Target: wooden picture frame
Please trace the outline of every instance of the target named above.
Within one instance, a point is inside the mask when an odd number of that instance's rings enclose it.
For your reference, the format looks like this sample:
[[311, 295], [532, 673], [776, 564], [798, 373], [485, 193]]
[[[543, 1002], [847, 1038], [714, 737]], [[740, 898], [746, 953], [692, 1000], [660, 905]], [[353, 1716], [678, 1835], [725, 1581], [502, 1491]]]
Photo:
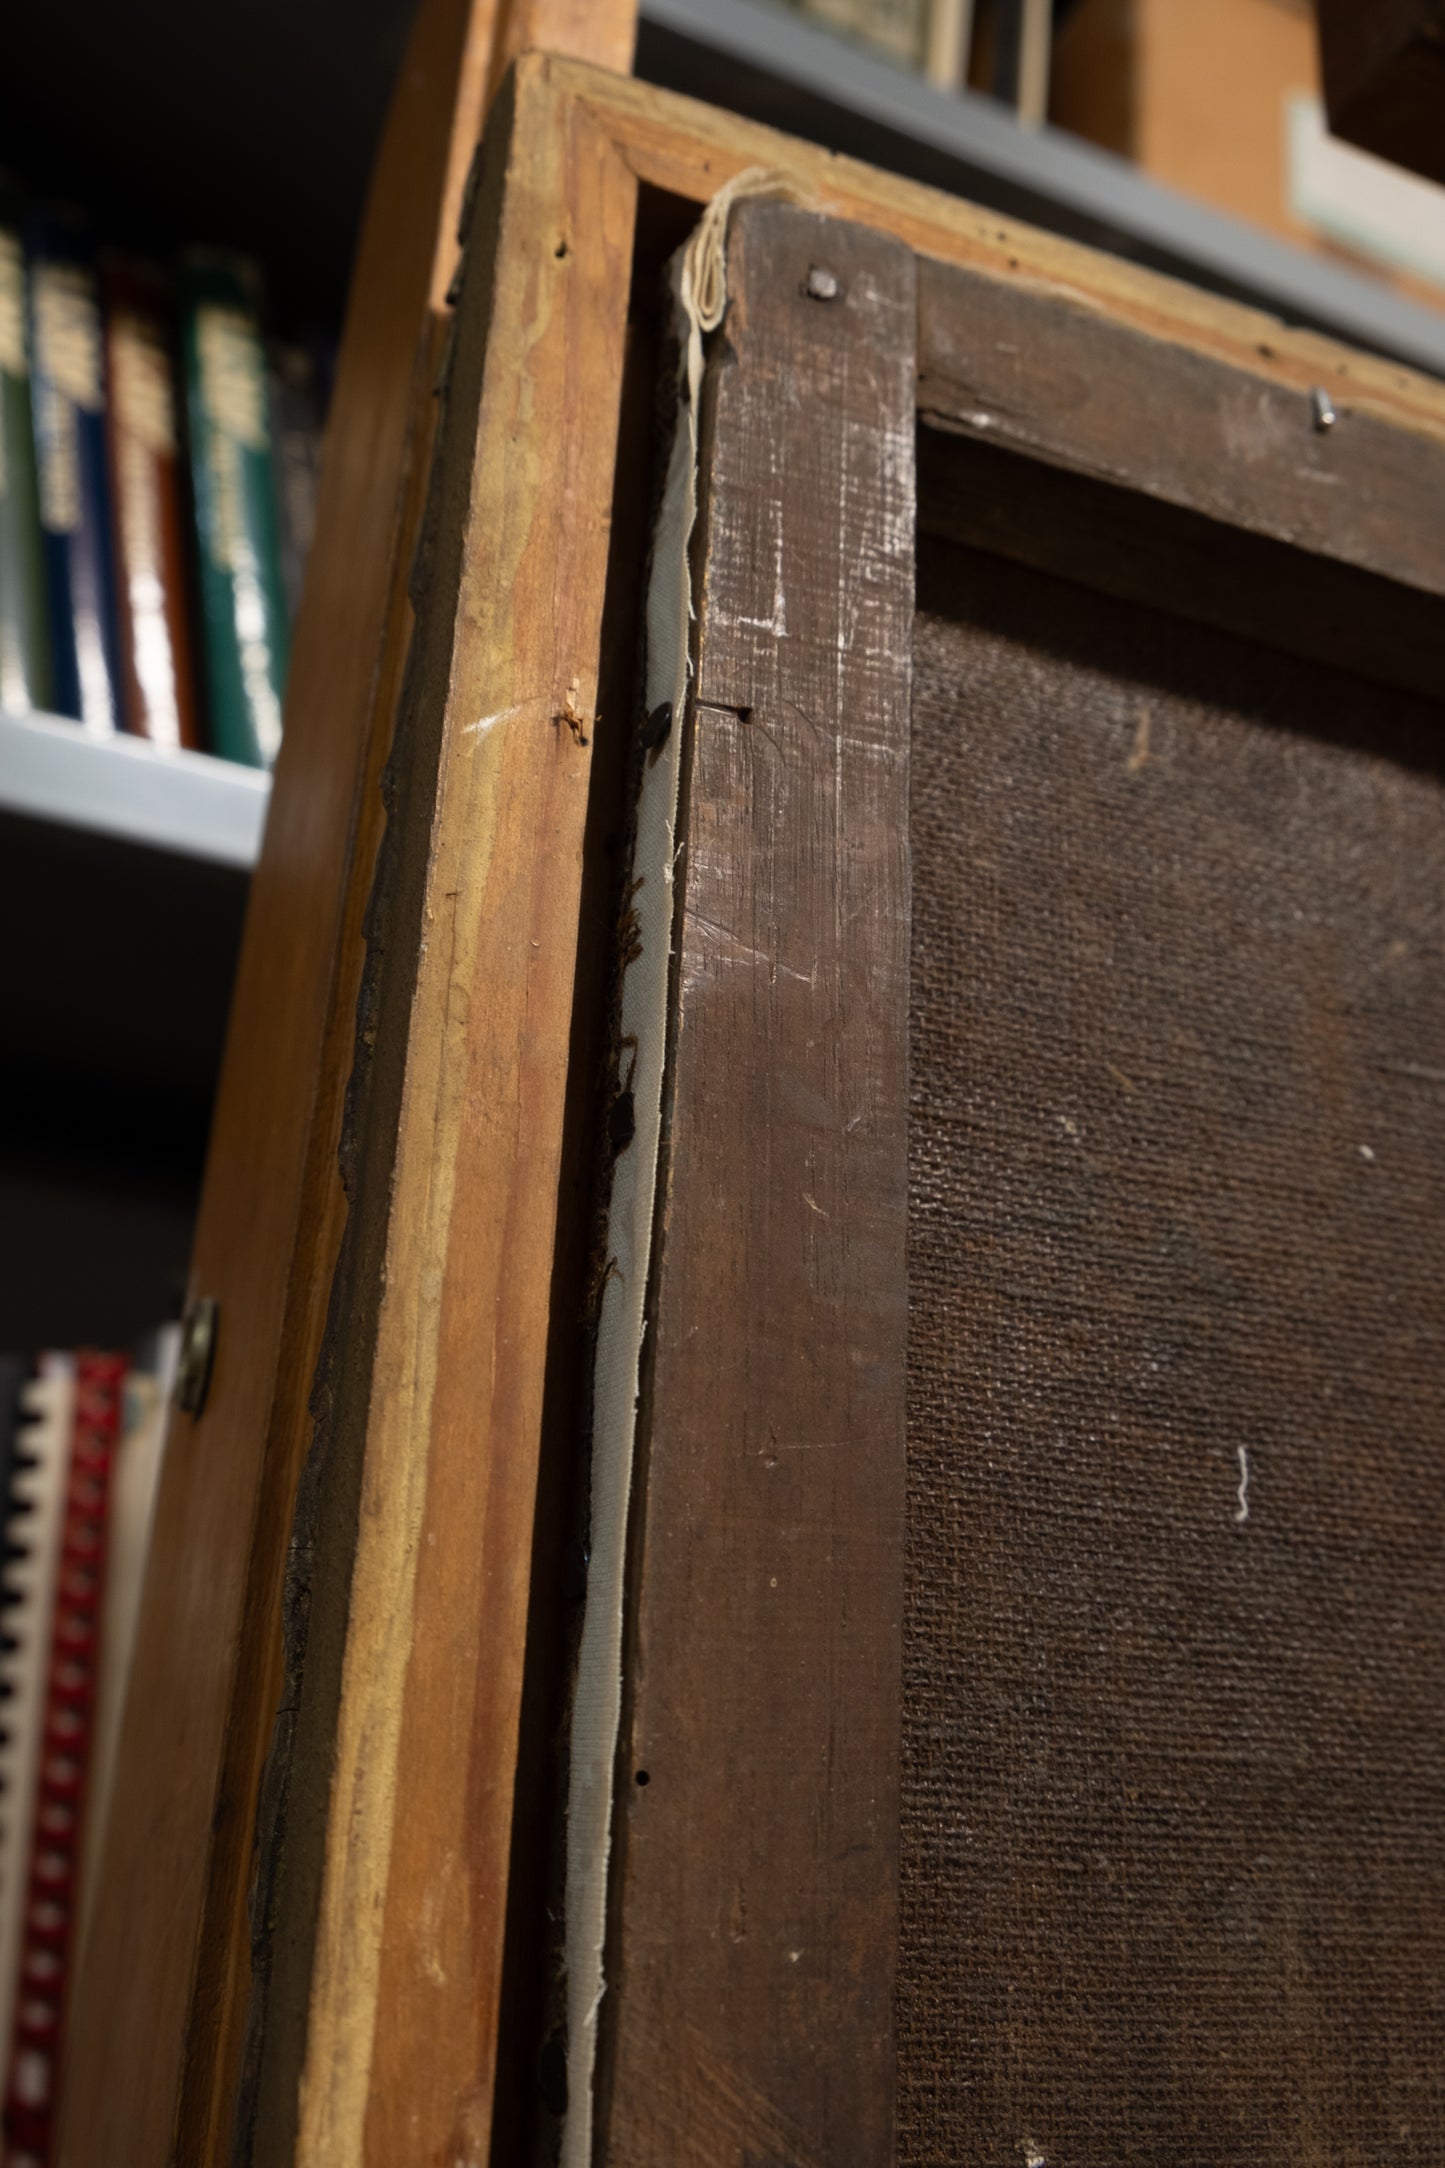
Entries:
[[[568, 1498], [584, 1416], [598, 1065], [604, 1057], [647, 519], [660, 268], [721, 188], [753, 170], [829, 226], [844, 269], [916, 296], [913, 405], [931, 451], [918, 476], [918, 519], [932, 532], [1097, 584], [1415, 691], [1440, 687], [1445, 389], [1389, 363], [586, 65], [528, 55], [493, 108], [468, 223], [429, 512], [413, 585], [416, 619], [344, 1144], [352, 1204], [320, 1361], [319, 1431], [290, 1544], [290, 1674], [266, 1785], [238, 1786], [232, 1860], [248, 1855], [260, 1793], [254, 1982], [230, 1986], [224, 2058], [196, 2034], [220, 2026], [217, 1985], [181, 2020], [184, 1981], [248, 1980], [237, 1871], [199, 1928], [198, 1976], [177, 1965], [159, 2031], [194, 2109], [195, 2157], [221, 2157], [238, 2114], [242, 2157], [312, 2163], [521, 2157], [546, 1991], [536, 1962], [558, 1802], [551, 1749], [567, 1672]], [[660, 2108], [647, 2083], [675, 2038], [626, 2030], [640, 2007], [697, 2030], [660, 1957], [654, 2001], [607, 2012], [635, 2059], [608, 2064], [615, 2161], [886, 2158], [887, 1991], [846, 2002], [828, 2056], [861, 2074], [854, 2096], [808, 2075], [809, 2024], [765, 2003], [669, 2069]], [[787, 1732], [870, 1706], [897, 1669], [900, 1446], [827, 1509], [882, 1533], [856, 1564], [869, 1628], [848, 1685], [834, 1613], [814, 1610], [816, 1677], [787, 1633], [753, 1653], [778, 1696], [708, 1700], [704, 1791], [764, 1706]], [[858, 1722], [810, 1780], [880, 1842], [851, 1895], [780, 1822], [766, 1888], [809, 1887], [840, 1974], [888, 1937], [888, 1726]], [[836, 1270], [900, 1254], [902, 1035], [896, 962], [906, 916], [894, 762], [877, 825], [892, 840], [863, 885], [894, 900], [867, 923], [884, 1008], [870, 1232], [813, 1195]], [[770, 1395], [804, 1390], [763, 1344], [762, 1292], [801, 1287], [818, 1254], [769, 1221], [757, 1203], [768, 1266], [729, 1309], [739, 1363], [774, 1361]], [[693, 1143], [680, 1101], [673, 1144], [705, 1188], [707, 1153], [738, 1172], [714, 1056], [697, 1074]], [[823, 326], [833, 302], [794, 277], [797, 230], [761, 219], [748, 246], [787, 258], [772, 290]], [[724, 661], [698, 692], [731, 713], [733, 777], [707, 787], [746, 816], [747, 721]], [[722, 1264], [703, 1219], [691, 1268], [682, 1191], [669, 1259], [684, 1314]], [[901, 1281], [891, 1283], [871, 1374], [902, 1431]], [[260, 1608], [279, 1589], [290, 1485], [260, 1496]], [[804, 1064], [782, 978], [759, 1011], [760, 1063]], [[692, 1587], [679, 1502], [666, 1579], [645, 1584], [665, 1621]], [[69, 2107], [68, 2132], [103, 2127], [104, 2054]], [[680, 1409], [705, 1404], [715, 1372], [654, 1370]], [[689, 1829], [715, 1894], [731, 1840], [699, 1830], [694, 1790]], [[284, 1358], [303, 1378], [320, 1323], [315, 1301]], [[698, 1600], [720, 1605], [738, 1554], [708, 1561]], [[815, 1289], [800, 1330], [809, 1347], [837, 1314]], [[785, 2121], [722, 2107], [786, 2090]], [[818, 1517], [813, 1598], [841, 1524]], [[717, 877], [746, 909], [747, 849]], [[772, 598], [738, 589], [733, 618], [766, 620]], [[654, 1808], [629, 1753], [618, 1796]], [[160, 2113], [126, 2155], [160, 2159]], [[880, 1438], [879, 1421], [850, 1399], [839, 1416]], [[742, 1513], [748, 1560], [761, 1563], [767, 1536]], [[219, 1530], [197, 1562], [243, 1558]], [[647, 1857], [630, 1819], [618, 1859]]]

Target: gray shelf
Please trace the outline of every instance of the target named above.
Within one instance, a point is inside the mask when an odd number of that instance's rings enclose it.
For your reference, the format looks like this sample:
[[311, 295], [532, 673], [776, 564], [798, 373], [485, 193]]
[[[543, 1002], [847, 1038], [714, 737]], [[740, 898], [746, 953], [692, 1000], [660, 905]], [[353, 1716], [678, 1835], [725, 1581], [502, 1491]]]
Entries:
[[136, 738], [89, 736], [77, 723], [41, 715], [17, 716], [0, 712], [0, 812], [85, 832], [170, 856], [248, 871], [258, 858], [270, 792], [270, 776], [199, 752], [163, 752]]
[[1054, 128], [1025, 129], [994, 101], [974, 93], [946, 93], [805, 20], [755, 0], [642, 0], [636, 71], [639, 76], [1015, 216], [1166, 271], [1426, 370], [1445, 376], [1445, 316], [1403, 298], [1370, 278], [1308, 253], [1147, 180], [1125, 161]]

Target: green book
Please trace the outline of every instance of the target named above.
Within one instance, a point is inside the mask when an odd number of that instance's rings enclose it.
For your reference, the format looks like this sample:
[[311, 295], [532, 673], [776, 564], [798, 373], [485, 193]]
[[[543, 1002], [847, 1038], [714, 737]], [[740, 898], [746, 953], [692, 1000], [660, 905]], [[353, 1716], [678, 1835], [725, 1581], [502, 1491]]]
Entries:
[[25, 274], [22, 244], [7, 201], [0, 195], [0, 708], [15, 714], [50, 709], [55, 701], [38, 493], [26, 335]]
[[288, 612], [282, 570], [276, 481], [268, 413], [266, 364], [259, 319], [259, 286], [249, 266], [237, 259], [207, 255], [188, 258], [181, 274], [182, 341], [198, 550], [204, 661], [211, 749], [217, 754], [252, 766], [271, 766], [279, 749], [289, 641]]

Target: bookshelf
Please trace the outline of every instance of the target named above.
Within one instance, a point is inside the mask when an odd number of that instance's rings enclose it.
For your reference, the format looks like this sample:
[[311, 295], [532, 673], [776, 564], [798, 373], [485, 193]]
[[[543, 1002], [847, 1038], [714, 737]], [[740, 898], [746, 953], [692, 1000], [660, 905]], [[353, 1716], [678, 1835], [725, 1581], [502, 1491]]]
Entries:
[[1445, 315], [1390, 291], [1364, 272], [1308, 252], [1151, 181], [1127, 162], [1055, 127], [1024, 128], [997, 102], [975, 92], [949, 93], [770, 0], [642, 0], [635, 72], [644, 81], [721, 105], [741, 115], [1157, 269], [1435, 374], [1445, 374]]
[[270, 793], [270, 777], [199, 754], [161, 754], [137, 739], [93, 739], [62, 718], [0, 714], [0, 965], [7, 993], [0, 1025], [0, 1218], [22, 1236], [0, 1259], [0, 1329], [7, 1347], [100, 1342], [129, 1346], [177, 1311], [251, 869], [259, 850]]
[[7, 1347], [136, 1342], [178, 1309], [251, 868], [259, 853], [271, 788], [269, 775], [199, 753], [163, 753], [132, 737], [92, 738], [64, 718], [0, 714], [0, 968], [10, 995], [0, 1022], [0, 1219], [24, 1234], [0, 1259], [0, 1332]]
[[[251, 872], [259, 854], [271, 789], [270, 776], [199, 753], [162, 753], [132, 737], [93, 738], [62, 717], [0, 713], [0, 1221], [16, 1233], [0, 1263], [0, 1350], [89, 1343], [130, 1345], [180, 1309]], [[0, 82], [0, 168], [22, 180], [33, 198], [83, 208], [99, 242], [166, 259], [192, 245], [238, 249], [263, 267], [272, 327], [286, 339], [336, 339], [370, 170], [414, 9], [409, 0], [323, 0], [300, 14], [276, 0], [197, 10], [174, 0], [137, 0], [122, 13], [82, 0], [67, 12], [25, 7], [8, 20]]]
[[0, 711], [0, 814], [81, 831], [139, 849], [249, 873], [258, 856], [272, 783], [269, 774], [199, 753], [158, 751], [145, 741], [126, 736], [90, 737], [67, 719], [41, 715], [15, 716]]

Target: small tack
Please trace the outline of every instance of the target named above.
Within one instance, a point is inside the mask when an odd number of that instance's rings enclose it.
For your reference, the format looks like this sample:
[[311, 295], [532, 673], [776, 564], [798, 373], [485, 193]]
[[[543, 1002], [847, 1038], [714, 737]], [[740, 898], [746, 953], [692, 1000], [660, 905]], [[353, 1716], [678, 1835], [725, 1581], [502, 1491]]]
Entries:
[[1325, 433], [1332, 429], [1337, 419], [1336, 412], [1328, 393], [1323, 387], [1315, 386], [1310, 395], [1313, 426], [1318, 433]]
[[836, 275], [825, 267], [814, 265], [809, 269], [805, 283], [804, 290], [808, 297], [825, 302], [831, 302], [839, 297], [841, 290], [840, 283]]

